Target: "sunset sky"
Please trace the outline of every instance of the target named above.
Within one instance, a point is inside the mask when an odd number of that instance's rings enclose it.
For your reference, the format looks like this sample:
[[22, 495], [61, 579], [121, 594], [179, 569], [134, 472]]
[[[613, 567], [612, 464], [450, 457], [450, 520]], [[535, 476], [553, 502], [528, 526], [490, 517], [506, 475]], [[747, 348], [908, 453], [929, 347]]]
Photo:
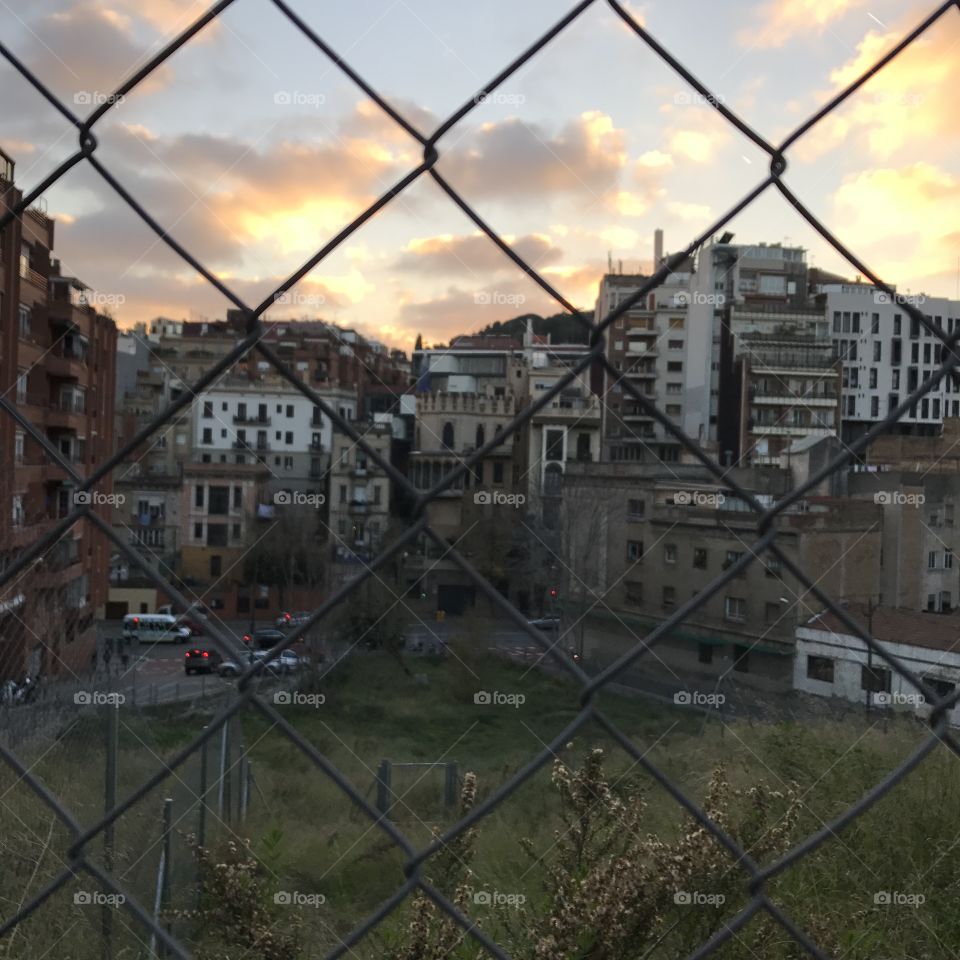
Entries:
[[[421, 160], [421, 150], [267, 0], [239, 0], [98, 123], [98, 158], [190, 251], [254, 306], [332, 236]], [[767, 174], [766, 156], [707, 105], [600, 0], [441, 140], [438, 170], [574, 304], [592, 308], [609, 253], [627, 272], [649, 268], [654, 228], [663, 227], [668, 251], [679, 249]], [[957, 297], [960, 232], [956, 91], [960, 77], [960, 12], [952, 9], [899, 58], [788, 152], [787, 184], [874, 269], [904, 291]], [[320, 316], [409, 351], [419, 331], [428, 343], [524, 312], [553, 313], [558, 308], [508, 262], [425, 176], [317, 267], [295, 290], [295, 303], [275, 306], [268, 316]], [[934, 8], [934, 4], [883, 0], [782, 0], [766, 3], [653, 0], [630, 6], [654, 36], [746, 121], [775, 142], [879, 57]], [[292, 0], [293, 8], [421, 131], [427, 134], [571, 7], [569, 2], [494, 0], [470, 5], [439, 0]], [[57, 220], [56, 247], [65, 269], [123, 304], [112, 311], [122, 326], [157, 316], [222, 319], [228, 302], [166, 247], [87, 164], [80, 164], [47, 194], [48, 210]], [[4, 5], [4, 43], [72, 107], [77, 94], [105, 96], [207, 8], [189, 0], [33, 0], [26, 14]], [[0, 144], [17, 162], [17, 183], [29, 190], [76, 148], [76, 132], [6, 63]], [[772, 190], [729, 226], [741, 242], [784, 241], [807, 247], [812, 264], [854, 274]]]

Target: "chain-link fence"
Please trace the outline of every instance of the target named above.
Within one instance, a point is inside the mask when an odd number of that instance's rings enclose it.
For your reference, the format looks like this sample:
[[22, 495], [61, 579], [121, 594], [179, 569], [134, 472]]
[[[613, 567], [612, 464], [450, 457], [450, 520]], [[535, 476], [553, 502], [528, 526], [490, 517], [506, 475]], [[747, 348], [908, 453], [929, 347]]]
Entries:
[[[423, 876], [424, 866], [455, 839], [478, 823], [554, 757], [556, 751], [590, 721], [600, 726], [732, 856], [745, 874], [749, 903], [694, 953], [697, 958], [711, 954], [756, 915], [765, 911], [808, 955], [826, 955], [771, 897], [767, 885], [846, 827], [892, 789], [940, 743], [960, 755], [960, 746], [949, 729], [947, 711], [960, 700], [960, 689], [944, 698], [864, 631], [861, 626], [777, 546], [778, 516], [831, 474], [843, 468], [958, 365], [960, 329], [951, 336], [881, 280], [820, 221], [784, 182], [789, 149], [958, 3], [949, 0], [938, 7], [876, 63], [775, 146], [729, 108], [615, 0], [606, 2], [632, 32], [770, 158], [769, 175], [682, 251], [668, 257], [638, 289], [597, 324], [587, 324], [569, 301], [510, 247], [438, 170], [438, 141], [506, 81], [599, 0], [583, 0], [427, 136], [421, 133], [286, 3], [274, 0], [275, 8], [423, 148], [423, 160], [331, 240], [256, 307], [249, 306], [177, 241], [100, 162], [95, 127], [110, 110], [234, 2], [222, 0], [157, 54], [86, 119], [79, 118], [2, 43], [0, 53], [79, 134], [79, 149], [0, 218], [3, 230], [75, 165], [87, 162], [158, 237], [211, 284], [247, 318], [246, 335], [229, 352], [92, 474], [84, 478], [10, 400], [0, 396], [0, 405], [82, 491], [88, 491], [250, 351], [256, 351], [358, 445], [415, 503], [416, 522], [272, 651], [277, 654], [346, 601], [360, 585], [417, 538], [425, 535], [470, 578], [487, 599], [535, 643], [549, 648], [549, 641], [497, 592], [462, 554], [442, 540], [427, 523], [426, 507], [539, 412], [594, 363], [603, 367], [630, 398], [757, 514], [756, 541], [744, 555], [625, 654], [593, 677], [553, 647], [550, 652], [580, 686], [580, 709], [575, 719], [517, 773], [426, 847], [418, 849], [340, 771], [257, 692], [252, 682], [263, 663], [252, 664], [238, 680], [239, 696], [216, 715], [209, 725], [88, 829], [7, 746], [0, 746], [0, 756], [71, 833], [70, 861], [60, 874], [0, 926], [1, 937], [40, 909], [76, 875], [87, 873], [100, 887], [125, 898], [125, 906], [170, 955], [188, 959], [189, 953], [156, 921], [152, 909], [131, 896], [94, 857], [95, 842], [111, 832], [132, 807], [220, 737], [225, 726], [243, 710], [256, 710], [282, 733], [404, 854], [406, 882], [329, 955], [343, 956], [414, 892], [420, 891], [491, 955], [505, 959], [505, 951]], [[605, 332], [736, 216], [767, 190], [777, 190], [826, 242], [941, 343], [940, 366], [882, 421], [773, 506], [766, 508], [606, 360]], [[769, 866], [762, 867], [648, 758], [600, 709], [599, 698], [605, 686], [651, 650], [667, 634], [763, 554], [771, 555], [857, 638], [933, 703], [929, 734], [918, 748], [857, 802]], [[589, 328], [589, 353], [552, 387], [424, 494], [419, 491], [358, 434], [356, 427], [296, 375], [261, 338], [264, 311], [413, 183], [428, 175], [450, 199], [527, 277]], [[23, 572], [79, 520], [91, 524], [183, 610], [191, 602], [139, 557], [89, 506], [80, 505], [16, 558], [0, 577], [0, 587]], [[225, 653], [231, 649], [227, 636], [212, 622], [208, 632]]]

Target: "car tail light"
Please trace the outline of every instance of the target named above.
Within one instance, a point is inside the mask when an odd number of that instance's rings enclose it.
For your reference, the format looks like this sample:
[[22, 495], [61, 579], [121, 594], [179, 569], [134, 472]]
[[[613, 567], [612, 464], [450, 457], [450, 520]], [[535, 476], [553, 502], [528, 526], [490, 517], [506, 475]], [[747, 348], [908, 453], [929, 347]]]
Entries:
[[243, 642], [246, 643], [250, 643], [251, 639], [252, 639], [250, 635], [246, 633], [243, 637]]
[[209, 653], [206, 651], [204, 651], [202, 655], [205, 658], [209, 656]]

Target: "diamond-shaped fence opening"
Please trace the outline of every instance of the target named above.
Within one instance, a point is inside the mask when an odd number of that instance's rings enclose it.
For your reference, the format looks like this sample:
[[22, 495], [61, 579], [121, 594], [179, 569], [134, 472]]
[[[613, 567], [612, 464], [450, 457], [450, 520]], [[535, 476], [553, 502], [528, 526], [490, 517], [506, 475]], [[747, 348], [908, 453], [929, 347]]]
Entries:
[[[167, 756], [155, 772], [123, 796], [112, 797], [112, 810], [85, 831], [62, 799], [47, 788], [9, 746], [0, 746], [0, 754], [21, 785], [29, 788], [71, 837], [68, 860], [55, 880], [14, 911], [0, 926], [0, 935], [16, 936], [16, 928], [79, 878], [88, 877], [105, 896], [121, 897], [132, 923], [160, 950], [184, 959], [190, 955], [155, 918], [151, 905], [137, 902], [97, 860], [101, 841], [136, 804], [159, 786], [165, 788], [231, 729], [241, 710], [257, 710], [305, 756], [405, 858], [406, 882], [329, 955], [345, 955], [415, 891], [426, 896], [492, 957], [507, 957], [505, 950], [423, 877], [422, 867], [492, 811], [553, 758], [566, 741], [591, 721], [598, 724], [706, 831], [716, 839], [746, 874], [747, 905], [695, 953], [697, 957], [710, 955], [759, 913], [766, 913], [807, 955], [823, 957], [820, 947], [785, 914], [768, 892], [767, 883], [837, 834], [895, 786], [941, 742], [960, 753], [948, 726], [948, 712], [960, 699], [960, 690], [942, 698], [854, 622], [777, 544], [777, 517], [830, 474], [840, 470], [957, 366], [960, 330], [950, 336], [894, 291], [822, 224], [784, 182], [790, 148], [957, 4], [945, 1], [876, 63], [775, 146], [731, 110], [615, 0], [606, 2], [645, 46], [668, 65], [770, 158], [769, 175], [682, 251], [668, 258], [640, 288], [598, 323], [590, 325], [590, 354], [497, 435], [478, 447], [429, 491], [422, 494], [319, 394], [295, 374], [262, 338], [264, 311], [418, 178], [429, 175], [460, 210], [526, 275], [582, 323], [581, 315], [551, 284], [513, 250], [437, 170], [439, 140], [561, 32], [577, 28], [576, 19], [598, 0], [582, 0], [428, 136], [420, 132], [284, 2], [275, 0], [273, 5], [390, 118], [423, 146], [423, 160], [296, 271], [259, 305], [251, 307], [189, 253], [189, 238], [179, 239], [157, 222], [97, 158], [96, 127], [110, 109], [234, 2], [222, 0], [158, 53], [87, 118], [79, 118], [1, 42], [0, 53], [79, 134], [78, 150], [0, 217], [1, 231], [77, 164], [88, 163], [156, 234], [246, 317], [246, 336], [165, 410], [89, 476], [82, 478], [12, 402], [0, 397], [0, 406], [84, 492], [91, 489], [249, 351], [256, 351], [360, 447], [415, 504], [416, 522], [272, 651], [275, 656], [349, 600], [362, 584], [415, 539], [425, 535], [470, 578], [480, 592], [581, 685], [580, 712], [522, 769], [427, 846], [419, 850], [342, 772], [293, 728], [256, 686], [262, 663], [247, 667], [237, 681], [236, 694], [199, 735]], [[604, 355], [605, 331], [766, 190], [777, 190], [827, 243], [943, 344], [941, 365], [886, 418], [773, 507], [765, 508], [628, 380], [615, 371]], [[926, 740], [868, 794], [771, 865], [762, 868], [598, 709], [597, 695], [663, 637], [760, 556], [772, 556], [878, 657], [935, 703]], [[555, 650], [455, 547], [450, 547], [427, 523], [425, 508], [557, 396], [582, 371], [596, 362], [612, 375], [625, 393], [756, 514], [756, 540], [745, 554], [628, 652], [593, 677]], [[0, 587], [13, 581], [76, 523], [92, 524], [115, 548], [185, 610], [192, 600], [146, 563], [97, 513], [81, 502], [0, 574]], [[209, 629], [214, 641], [228, 652], [227, 639], [214, 622]]]

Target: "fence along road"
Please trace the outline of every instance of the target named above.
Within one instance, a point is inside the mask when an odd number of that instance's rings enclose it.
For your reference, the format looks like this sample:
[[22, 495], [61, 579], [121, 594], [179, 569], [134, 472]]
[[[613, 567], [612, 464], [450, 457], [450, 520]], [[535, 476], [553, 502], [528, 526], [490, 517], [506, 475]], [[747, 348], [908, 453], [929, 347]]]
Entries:
[[[76, 482], [78, 491], [88, 491], [242, 356], [253, 349], [317, 406], [416, 502], [416, 522], [354, 579], [315, 611], [310, 622], [287, 636], [284, 647], [349, 597], [360, 584], [423, 532], [473, 580], [479, 590], [537, 645], [549, 644], [468, 562], [429, 528], [423, 512], [428, 504], [551, 401], [588, 365], [599, 362], [634, 400], [757, 514], [756, 541], [752, 549], [627, 653], [592, 678], [559, 653], [557, 662], [581, 684], [580, 711], [575, 720], [513, 777], [427, 847], [419, 850], [372, 806], [344, 776], [251, 688], [252, 665], [237, 681], [239, 697], [219, 713], [199, 736], [91, 827], [83, 831], [69, 810], [24, 767], [13, 751], [0, 744], [0, 755], [68, 828], [74, 837], [69, 867], [0, 926], [1, 936], [39, 909], [78, 872], [86, 872], [112, 893], [126, 894], [93, 858], [94, 841], [130, 808], [215, 736], [233, 715], [248, 708], [262, 713], [332, 780], [406, 855], [406, 882], [328, 956], [344, 955], [416, 889], [429, 898], [492, 956], [506, 958], [506, 952], [421, 876], [422, 866], [448, 842], [479, 821], [550, 760], [554, 750], [590, 721], [598, 723], [738, 861], [751, 898], [739, 914], [692, 955], [707, 957], [759, 912], [765, 911], [812, 957], [826, 956], [767, 893], [766, 883], [833, 837], [895, 786], [940, 744], [960, 756], [960, 746], [948, 728], [947, 712], [960, 698], [960, 689], [942, 698], [865, 631], [777, 547], [777, 516], [832, 472], [839, 470], [957, 366], [959, 330], [949, 337], [881, 279], [819, 221], [784, 182], [789, 149], [937, 21], [960, 12], [957, 0], [942, 3], [872, 66], [775, 146], [728, 108], [615, 0], [605, 2], [646, 47], [653, 51], [737, 129], [770, 157], [769, 174], [681, 252], [670, 256], [640, 288], [599, 323], [589, 324], [551, 284], [526, 263], [439, 173], [437, 141], [565, 29], [575, 29], [580, 14], [605, 0], [582, 0], [429, 135], [423, 135], [282, 0], [272, 5], [424, 149], [422, 161], [328, 242], [261, 303], [252, 308], [189, 253], [188, 248], [158, 223], [97, 158], [96, 125], [110, 110], [235, 1], [222, 0], [158, 52], [85, 119], [79, 118], [1, 42], [0, 53], [78, 133], [79, 148], [0, 218], [1, 231], [74, 166], [88, 163], [157, 236], [242, 312], [247, 321], [245, 338], [89, 477], [82, 477], [3, 395], [0, 406]], [[767, 190], [778, 191], [827, 243], [941, 342], [940, 366], [881, 422], [769, 510], [733, 482], [709, 456], [627, 380], [621, 380], [604, 356], [605, 333], [612, 323], [656, 287], [708, 239]], [[769, 553], [869, 648], [935, 705], [929, 719], [930, 733], [921, 746], [856, 803], [770, 866], [762, 868], [648, 759], [599, 709], [601, 690], [763, 553]], [[273, 303], [417, 179], [429, 175], [449, 198], [523, 273], [589, 329], [591, 350], [584, 360], [425, 494], [418, 491], [359, 436], [356, 430], [294, 373], [262, 339], [262, 315]], [[77, 521], [92, 523], [147, 577], [185, 610], [190, 602], [153, 570], [87, 505], [80, 505], [28, 548], [0, 576], [0, 587], [13, 580]], [[125, 909], [173, 956], [186, 960], [191, 954], [155, 922], [150, 910], [127, 895]], [[229, 640], [215, 624], [209, 633], [225, 654], [230, 649]]]

